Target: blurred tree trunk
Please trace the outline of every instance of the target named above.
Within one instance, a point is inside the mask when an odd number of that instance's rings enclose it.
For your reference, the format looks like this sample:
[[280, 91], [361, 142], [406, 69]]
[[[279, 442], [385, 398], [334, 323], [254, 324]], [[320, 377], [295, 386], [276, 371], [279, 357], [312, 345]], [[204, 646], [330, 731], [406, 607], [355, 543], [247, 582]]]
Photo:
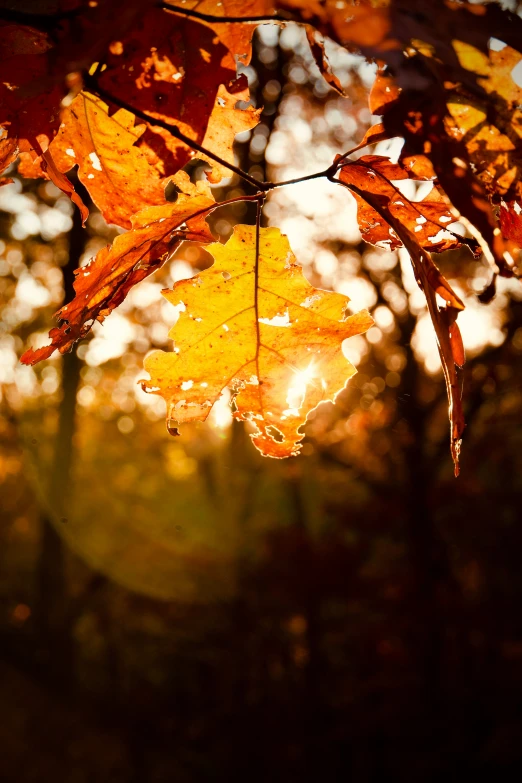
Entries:
[[[444, 712], [444, 683], [443, 660], [448, 621], [444, 613], [450, 594], [453, 601], [458, 599], [446, 544], [437, 527], [432, 508], [431, 494], [440, 464], [426, 455], [427, 426], [430, 413], [428, 408], [419, 403], [419, 364], [410, 352], [402, 381], [399, 399], [403, 398], [402, 413], [407, 423], [411, 441], [405, 449], [406, 483], [406, 536], [413, 576], [412, 613], [413, 626], [412, 631], [413, 654], [418, 662], [418, 669], [425, 700], [435, 720], [440, 720]], [[415, 323], [410, 316], [406, 331], [405, 342], [409, 344]]]
[[[51, 674], [57, 674], [66, 688], [73, 675], [73, 650], [66, 571], [66, 547], [50, 517], [60, 524], [67, 524], [68, 509], [67, 500], [73, 464], [76, 398], [79, 384], [81, 363], [75, 350], [64, 355], [62, 361], [62, 397], [59, 410], [58, 423], [49, 483], [47, 509], [43, 509], [41, 515], [41, 543], [37, 571], [37, 621], [43, 645], [49, 656], [47, 663]], [[69, 258], [63, 269], [64, 305], [74, 297], [74, 273], [85, 250], [88, 234], [82, 226], [79, 210], [74, 208], [73, 225], [69, 235]]]

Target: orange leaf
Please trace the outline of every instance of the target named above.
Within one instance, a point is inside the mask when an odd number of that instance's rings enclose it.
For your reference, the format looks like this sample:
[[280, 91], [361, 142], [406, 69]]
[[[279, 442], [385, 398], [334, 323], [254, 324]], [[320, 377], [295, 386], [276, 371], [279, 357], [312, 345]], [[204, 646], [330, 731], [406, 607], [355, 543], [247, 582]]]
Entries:
[[[461, 440], [465, 425], [462, 407], [460, 380], [458, 374], [458, 366], [464, 363], [464, 352], [456, 320], [458, 311], [463, 309], [464, 305], [435, 265], [431, 257], [422, 246], [417, 237], [393, 206], [394, 198], [381, 174], [371, 179], [364, 176], [364, 168], [358, 171], [357, 164], [350, 164], [341, 169], [340, 182], [348, 187], [358, 198], [358, 204], [365, 201], [372, 209], [395, 233], [410, 255], [417, 282], [425, 294], [431, 319], [435, 329], [448, 398], [450, 426], [450, 446], [455, 468], [455, 476], [459, 474], [459, 461]], [[446, 301], [448, 307], [439, 307], [436, 298], [437, 293]]]
[[24, 364], [34, 364], [49, 357], [57, 348], [63, 353], [72, 349], [75, 342], [88, 334], [95, 320], [101, 321], [123, 301], [131, 288], [160, 267], [183, 239], [191, 239], [203, 242], [212, 242], [213, 238], [203, 217], [216, 205], [205, 184], [192, 185], [187, 175], [181, 171], [174, 181], [182, 191], [175, 203], [156, 207], [149, 207], [132, 217], [132, 230], [117, 237], [111, 246], [104, 247], [89, 264], [76, 271], [75, 287], [76, 297], [54, 315], [62, 323], [50, 331], [51, 344], [36, 350], [31, 349], [25, 352], [21, 360]]

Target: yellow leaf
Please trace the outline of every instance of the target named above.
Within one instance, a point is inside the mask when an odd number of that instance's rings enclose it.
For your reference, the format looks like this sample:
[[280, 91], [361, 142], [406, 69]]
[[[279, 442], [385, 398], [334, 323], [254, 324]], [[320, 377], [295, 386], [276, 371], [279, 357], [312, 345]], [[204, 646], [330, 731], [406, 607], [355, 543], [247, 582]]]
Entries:
[[522, 89], [514, 79], [515, 69], [519, 68], [522, 60], [520, 53], [506, 45], [497, 51], [491, 49], [487, 55], [470, 45], [459, 41], [453, 41], [453, 47], [463, 69], [469, 71], [476, 79], [478, 84], [484, 91], [483, 95], [462, 95], [457, 91], [453, 91], [448, 98], [449, 115], [445, 120], [447, 132], [458, 140], [464, 142], [475, 171], [488, 191], [508, 199], [522, 196], [520, 177], [522, 166]]
[[366, 331], [374, 322], [366, 310], [352, 316], [346, 316], [347, 297], [315, 288], [307, 282], [291, 251], [287, 238], [276, 228], [260, 229], [257, 242], [255, 227], [238, 225], [226, 245], [212, 244], [207, 248], [216, 261], [211, 268], [190, 279], [181, 281], [163, 294], [181, 313], [169, 336], [175, 341], [173, 353], [155, 351], [145, 361], [145, 368], [152, 377], [142, 385], [145, 390], [162, 396], [166, 400], [169, 430], [172, 424], [205, 419], [224, 388], [229, 387], [236, 393], [234, 414], [237, 419], [250, 421], [257, 428], [251, 439], [264, 456], [287, 457], [298, 453], [303, 435], [299, 430], [309, 414], [321, 401], [333, 400], [356, 370], [344, 356], [341, 347], [343, 340]]
[[[219, 88], [214, 109], [210, 117], [203, 142], [203, 146], [211, 150], [225, 161], [234, 164], [235, 160], [233, 148], [234, 139], [237, 134], [250, 130], [258, 124], [262, 110], [251, 106], [242, 110], [235, 108], [237, 101], [249, 99], [249, 92], [248, 88], [231, 95], [222, 84]], [[230, 176], [230, 169], [209, 159], [212, 169], [211, 173], [207, 175], [209, 180], [214, 183], [218, 182], [224, 177]]]

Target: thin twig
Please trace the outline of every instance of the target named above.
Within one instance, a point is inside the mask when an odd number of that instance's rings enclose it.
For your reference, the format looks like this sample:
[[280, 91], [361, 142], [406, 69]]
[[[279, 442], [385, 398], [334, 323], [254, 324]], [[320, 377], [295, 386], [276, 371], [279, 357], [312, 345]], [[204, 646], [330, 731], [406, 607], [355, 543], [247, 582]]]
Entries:
[[193, 150], [197, 151], [219, 164], [224, 166], [252, 185], [258, 190], [265, 190], [264, 184], [248, 174], [233, 164], [224, 160], [219, 156], [204, 147], [194, 140], [182, 133], [176, 125], [169, 123], [157, 118], [155, 118], [110, 93], [103, 88], [99, 86], [98, 82], [89, 75], [84, 75], [84, 82], [86, 87], [92, 92], [105, 100], [109, 101], [126, 110], [132, 113], [137, 117], [151, 124], [162, 128], [166, 130]]
[[61, 21], [77, 17], [82, 9], [78, 8], [73, 9], [50, 14], [39, 13], [14, 9], [1, 8], [0, 11], [0, 19], [7, 22], [26, 25], [39, 30], [50, 32], [54, 31]]
[[[201, 153], [233, 172], [247, 182], [255, 187], [257, 191], [268, 192], [274, 189], [288, 185], [295, 184], [323, 177], [329, 178], [338, 170], [338, 162], [324, 170], [305, 176], [281, 182], [259, 181], [235, 165], [226, 161], [222, 158], [192, 139], [184, 135], [176, 125], [172, 124], [151, 116], [102, 88], [94, 77], [88, 74], [84, 76], [85, 86], [93, 93], [106, 100], [111, 102], [132, 113], [137, 117], [153, 125], [163, 128], [192, 149]], [[344, 154], [350, 155], [350, 151]]]
[[229, 16], [225, 14], [223, 16], [219, 16], [205, 13], [191, 9], [187, 9], [171, 5], [167, 2], [160, 1], [157, 6], [168, 12], [187, 17], [197, 19], [211, 23], [221, 23], [256, 24], [264, 22], [279, 22], [283, 23], [293, 21], [289, 18], [276, 14], [270, 14], [254, 16]]
[[365, 144], [362, 143], [342, 154], [335, 162], [332, 167], [335, 172], [344, 165], [345, 165], [347, 157], [357, 151], [361, 149], [374, 143], [370, 140]]
[[330, 176], [335, 174], [337, 170], [336, 163], [326, 169], [318, 172], [293, 179], [280, 182], [263, 182], [263, 191], [269, 191], [277, 188], [300, 183], [320, 178], [330, 178]]

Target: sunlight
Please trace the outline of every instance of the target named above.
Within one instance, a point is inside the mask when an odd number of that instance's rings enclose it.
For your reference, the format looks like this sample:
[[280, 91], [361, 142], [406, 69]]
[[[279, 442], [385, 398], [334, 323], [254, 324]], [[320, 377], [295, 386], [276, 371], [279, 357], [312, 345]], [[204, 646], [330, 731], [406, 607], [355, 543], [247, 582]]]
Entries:
[[229, 429], [232, 423], [233, 418], [230, 405], [231, 397], [230, 391], [226, 388], [225, 388], [220, 396], [213, 406], [209, 415], [208, 420], [211, 427], [216, 430], [221, 431]]
[[312, 382], [313, 378], [317, 377], [316, 368], [312, 359], [305, 370], [298, 370], [294, 371], [294, 376], [288, 390], [286, 401], [289, 407], [283, 414], [287, 416], [292, 415], [298, 415], [299, 410], [303, 404], [308, 384]]

